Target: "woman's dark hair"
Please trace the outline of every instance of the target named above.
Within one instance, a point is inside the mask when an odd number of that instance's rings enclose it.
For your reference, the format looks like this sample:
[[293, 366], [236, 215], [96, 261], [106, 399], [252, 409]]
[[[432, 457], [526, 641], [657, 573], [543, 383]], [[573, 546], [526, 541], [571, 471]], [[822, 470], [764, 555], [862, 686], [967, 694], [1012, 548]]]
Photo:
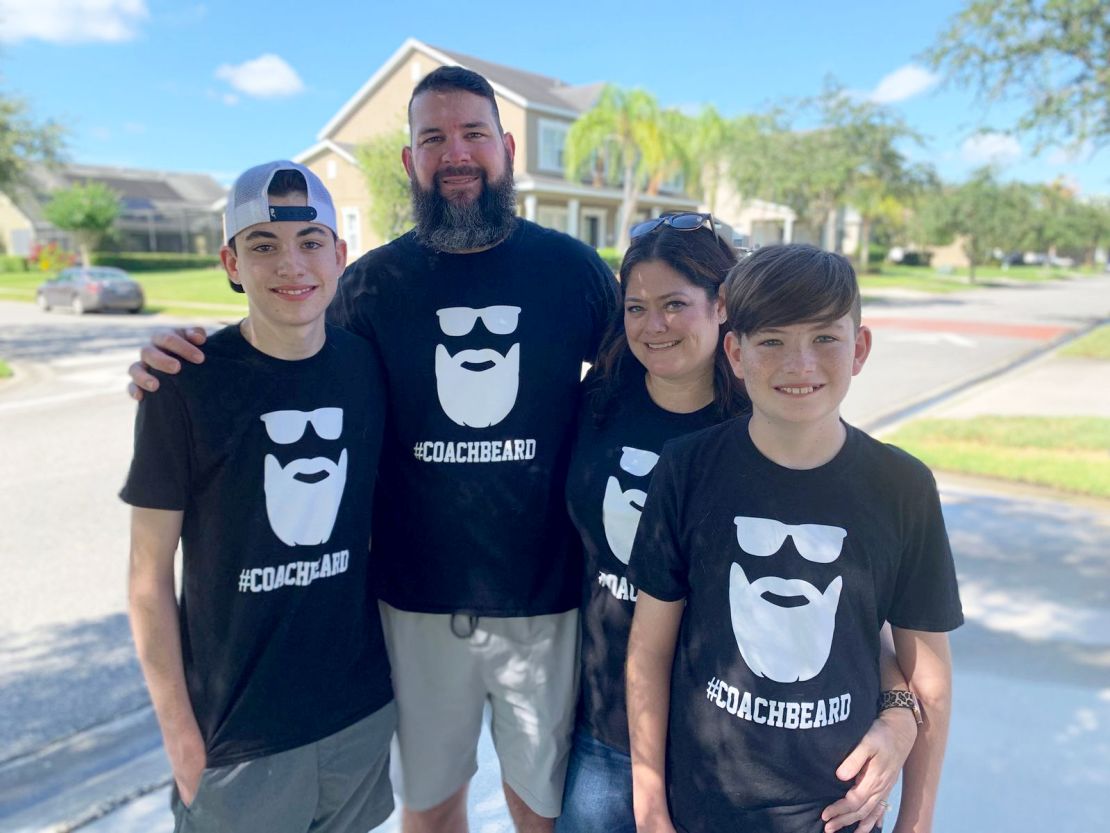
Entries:
[[803, 323], [832, 321], [850, 314], [857, 328], [861, 320], [861, 300], [857, 277], [851, 264], [844, 256], [802, 244], [783, 244], [761, 248], [738, 264], [729, 274], [725, 291], [727, 327], [739, 336], [765, 329]]
[[[637, 265], [649, 262], [658, 262], [672, 269], [693, 285], [703, 290], [711, 303], [717, 300], [726, 277], [737, 261], [736, 251], [707, 227], [690, 230], [680, 230], [664, 225], [649, 233], [633, 239], [624, 256], [620, 269], [621, 296], [622, 304], [610, 322], [600, 348], [594, 372], [597, 383], [590, 402], [596, 423], [602, 423], [612, 411], [619, 393], [621, 375], [628, 361], [642, 368], [629, 347], [624, 325], [623, 301], [629, 278]], [[718, 415], [723, 419], [747, 410], [751, 406], [741, 384], [733, 374], [723, 350], [722, 340], [727, 327], [721, 325], [714, 362], [714, 402]]]

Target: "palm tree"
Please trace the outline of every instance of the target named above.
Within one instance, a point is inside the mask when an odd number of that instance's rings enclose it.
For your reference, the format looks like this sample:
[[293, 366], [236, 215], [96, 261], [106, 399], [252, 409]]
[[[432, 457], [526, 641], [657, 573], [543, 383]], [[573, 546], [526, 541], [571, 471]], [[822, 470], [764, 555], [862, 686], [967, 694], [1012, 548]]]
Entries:
[[673, 170], [676, 139], [668, 137], [663, 115], [655, 97], [643, 90], [623, 90], [612, 85], [605, 85], [595, 105], [580, 117], [570, 128], [564, 149], [566, 177], [576, 181], [589, 176], [596, 184], [601, 179], [621, 186], [622, 192], [617, 244], [620, 249], [627, 248], [632, 219], [644, 184], [663, 181]]

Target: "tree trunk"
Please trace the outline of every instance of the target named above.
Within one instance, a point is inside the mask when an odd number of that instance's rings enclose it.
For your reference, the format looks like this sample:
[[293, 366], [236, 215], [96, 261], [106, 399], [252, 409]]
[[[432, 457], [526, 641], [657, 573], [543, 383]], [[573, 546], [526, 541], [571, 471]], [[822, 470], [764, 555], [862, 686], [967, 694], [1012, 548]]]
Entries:
[[88, 240], [82, 236], [79, 238], [78, 245], [81, 261], [83, 268], [87, 269], [91, 266], [90, 247]]
[[626, 165], [624, 171], [624, 178], [622, 184], [622, 193], [621, 215], [617, 243], [618, 250], [622, 252], [626, 251], [630, 243], [629, 234], [632, 222], [632, 217], [635, 210], [638, 196], [635, 181], [634, 165]]
[[870, 222], [861, 216], [859, 250], [858, 254], [859, 268], [859, 274], [862, 275], [867, 272], [869, 263], [869, 252]]

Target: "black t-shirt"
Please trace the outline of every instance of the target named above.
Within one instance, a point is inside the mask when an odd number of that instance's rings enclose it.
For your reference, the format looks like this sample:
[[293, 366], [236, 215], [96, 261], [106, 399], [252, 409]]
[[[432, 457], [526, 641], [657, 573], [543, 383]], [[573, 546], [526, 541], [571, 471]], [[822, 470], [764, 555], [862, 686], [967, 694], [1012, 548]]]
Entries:
[[614, 276], [592, 249], [569, 236], [520, 220], [507, 240], [484, 253], [444, 254], [420, 244], [412, 232], [364, 256], [347, 270], [329, 313], [331, 320], [374, 342], [381, 352], [387, 377], [390, 410], [381, 465], [382, 488], [375, 506], [375, 559], [381, 599], [403, 610], [437, 613], [464, 611], [502, 617], [548, 614], [572, 609], [579, 604], [580, 568], [562, 496], [583, 362], [593, 360], [604, 328], [617, 303]]
[[182, 535], [183, 568], [180, 613], [183, 656], [188, 693], [206, 745], [209, 766], [228, 765], [312, 743], [357, 721], [393, 699], [388, 661], [368, 572], [371, 506], [385, 410], [381, 370], [371, 345], [330, 325], [321, 351], [301, 361], [282, 361], [255, 350], [232, 325], [208, 339], [204, 365], [184, 364], [179, 376], [160, 375], [160, 392], [141, 401], [136, 417], [134, 458], [121, 498], [137, 507], [184, 511]]
[[762, 456], [751, 441], [745, 417], [669, 442], [657, 466], [635, 544], [629, 575], [641, 590], [663, 600], [686, 600], [672, 673], [667, 755], [668, 795], [675, 825], [691, 833], [736, 829], [780, 833], [809, 833], [821, 829], [820, 811], [846, 792], [834, 771], [868, 729], [877, 714], [879, 630], [885, 620], [902, 629], [949, 631], [963, 622], [952, 559], [934, 481], [927, 468], [911, 456], [849, 427], [844, 446], [831, 462], [811, 470], [788, 470]]
[[719, 422], [715, 404], [691, 413], [672, 413], [657, 406], [647, 392], [644, 367], [632, 357], [625, 357], [620, 367], [619, 390], [604, 420], [599, 425], [590, 399], [600, 386], [592, 375], [587, 378], [574, 451], [571, 458], [566, 494], [571, 517], [581, 539], [585, 563], [582, 610], [581, 681], [578, 724], [606, 745], [629, 752], [624, 669], [627, 643], [637, 590], [624, 577], [651, 476], [665, 442]]

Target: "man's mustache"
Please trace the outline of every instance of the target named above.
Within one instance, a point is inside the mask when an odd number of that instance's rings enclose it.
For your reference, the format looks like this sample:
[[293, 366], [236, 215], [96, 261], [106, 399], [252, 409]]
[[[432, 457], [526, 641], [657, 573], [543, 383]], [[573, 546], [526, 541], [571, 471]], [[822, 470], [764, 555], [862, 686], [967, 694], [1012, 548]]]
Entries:
[[467, 165], [465, 166], [450, 166], [436, 172], [434, 179], [437, 186], [442, 184], [442, 178], [447, 177], [472, 176], [484, 178], [485, 174], [484, 170], [477, 166]]

